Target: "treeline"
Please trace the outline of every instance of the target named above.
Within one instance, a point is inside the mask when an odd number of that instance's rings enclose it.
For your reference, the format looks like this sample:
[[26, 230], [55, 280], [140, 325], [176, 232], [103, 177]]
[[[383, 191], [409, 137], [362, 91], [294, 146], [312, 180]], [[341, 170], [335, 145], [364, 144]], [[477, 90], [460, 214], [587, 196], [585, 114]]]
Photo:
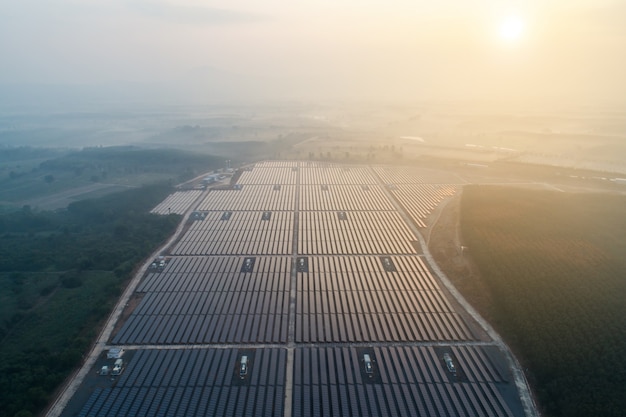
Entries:
[[173, 232], [181, 217], [175, 215], [161, 216], [149, 214], [149, 210], [165, 198], [172, 190], [165, 185], [154, 185], [107, 196], [99, 199], [72, 203], [65, 212], [34, 212], [27, 208], [0, 216], [0, 295], [3, 305], [0, 312], [0, 416], [23, 416], [34, 415], [48, 403], [51, 394], [81, 360], [91, 341], [96, 336], [98, 326], [111, 309], [135, 266], [150, 253]]
[[70, 172], [76, 176], [97, 173], [98, 178], [106, 178], [111, 175], [122, 175], [144, 173], [168, 173], [176, 175], [179, 180], [187, 179], [209, 169], [215, 169], [219, 167], [224, 167], [224, 159], [215, 156], [193, 153], [175, 149], [148, 149], [131, 146], [120, 146], [116, 147], [104, 147], [88, 148], [57, 158], [48, 160], [40, 164], [40, 170], [48, 172]]
[[472, 185], [463, 190], [461, 220], [463, 238], [489, 289], [493, 300], [489, 313], [495, 320], [494, 324], [528, 369], [528, 374], [546, 416], [623, 416], [626, 409], [626, 397], [622, 394], [626, 383], [626, 263], [624, 256], [626, 249], [626, 197], [600, 194], [571, 194]]

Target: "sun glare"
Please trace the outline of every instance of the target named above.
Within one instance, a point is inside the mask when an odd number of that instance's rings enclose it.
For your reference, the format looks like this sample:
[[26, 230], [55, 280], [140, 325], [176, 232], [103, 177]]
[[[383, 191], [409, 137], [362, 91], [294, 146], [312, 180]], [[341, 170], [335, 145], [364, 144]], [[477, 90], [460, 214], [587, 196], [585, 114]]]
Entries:
[[511, 15], [504, 18], [500, 23], [498, 30], [498, 35], [500, 40], [505, 43], [517, 43], [523, 38], [525, 30], [525, 22], [520, 16], [516, 15]]

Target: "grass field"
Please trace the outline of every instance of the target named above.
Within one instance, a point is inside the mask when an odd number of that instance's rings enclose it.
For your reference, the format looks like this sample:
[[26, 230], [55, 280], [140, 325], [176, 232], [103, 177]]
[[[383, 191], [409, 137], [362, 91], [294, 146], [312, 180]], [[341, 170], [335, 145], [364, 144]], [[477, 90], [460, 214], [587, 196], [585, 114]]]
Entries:
[[624, 300], [626, 293], [626, 197], [606, 194], [570, 194], [497, 187], [471, 186], [464, 190], [461, 209], [462, 236], [484, 279], [491, 303], [486, 309], [497, 329], [511, 346], [526, 368], [546, 416], [622, 416], [626, 406], [623, 390], [626, 384], [626, 307]]

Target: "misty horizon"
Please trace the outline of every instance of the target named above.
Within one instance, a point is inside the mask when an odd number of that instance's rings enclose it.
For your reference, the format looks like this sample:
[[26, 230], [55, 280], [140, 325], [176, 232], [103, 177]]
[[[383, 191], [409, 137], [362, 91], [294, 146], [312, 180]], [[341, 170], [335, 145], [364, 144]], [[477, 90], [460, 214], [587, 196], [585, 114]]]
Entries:
[[84, 4], [60, 0], [43, 4], [27, 2], [0, 5], [0, 53], [7, 58], [0, 70], [0, 87], [6, 100], [38, 96], [31, 90], [39, 88], [41, 97], [62, 100], [64, 92], [88, 100], [121, 100], [135, 99], [198, 103], [297, 100], [332, 100], [402, 102], [429, 100], [483, 100], [487, 101], [624, 104], [626, 60], [621, 52], [626, 44], [626, 29], [622, 23], [626, 7], [617, 1], [535, 2], [508, 6], [479, 2], [469, 5], [455, 1], [429, 6], [402, 1], [390, 6], [377, 1], [334, 4], [326, 1], [287, 6], [274, 1], [255, 4], [240, 2], [96, 1]]

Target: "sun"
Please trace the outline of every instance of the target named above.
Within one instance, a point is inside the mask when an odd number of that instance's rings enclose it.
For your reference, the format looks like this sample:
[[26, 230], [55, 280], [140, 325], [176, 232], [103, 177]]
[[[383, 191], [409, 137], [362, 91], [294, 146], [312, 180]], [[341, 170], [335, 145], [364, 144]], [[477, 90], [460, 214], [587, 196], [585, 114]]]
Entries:
[[526, 25], [524, 20], [521, 16], [517, 15], [509, 15], [502, 19], [499, 25], [498, 30], [498, 37], [501, 42], [508, 44], [512, 44], [519, 43], [523, 38], [525, 34]]

